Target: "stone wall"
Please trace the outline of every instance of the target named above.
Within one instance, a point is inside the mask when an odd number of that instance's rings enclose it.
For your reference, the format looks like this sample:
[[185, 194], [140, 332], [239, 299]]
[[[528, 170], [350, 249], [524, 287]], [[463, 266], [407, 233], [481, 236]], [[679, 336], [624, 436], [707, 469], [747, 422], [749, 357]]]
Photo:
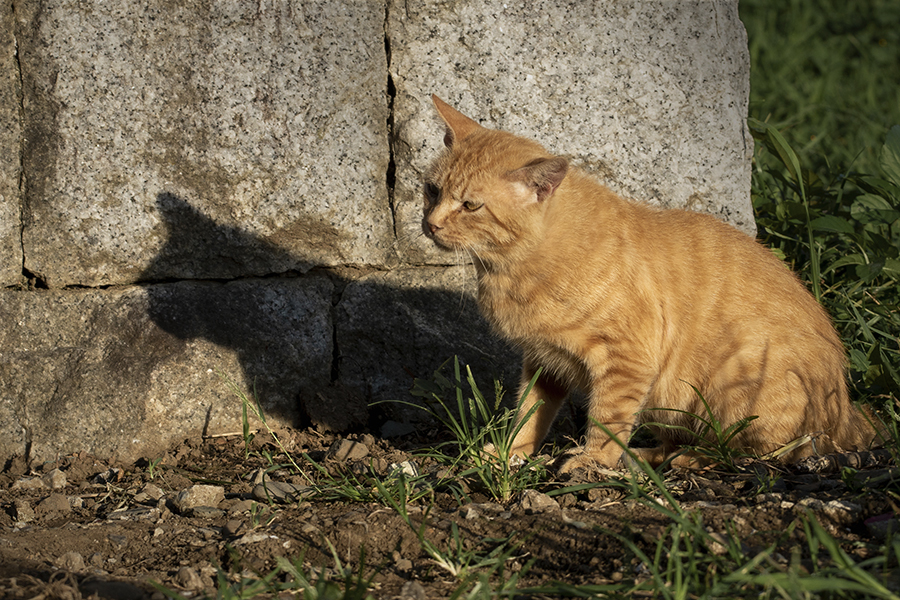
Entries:
[[154, 0], [138, 4], [64, 0], [5, 0], [0, 6], [0, 380], [0, 457], [23, 453], [38, 461], [81, 450], [128, 459], [151, 455], [187, 436], [240, 431], [240, 402], [225, 380], [259, 396], [273, 423], [336, 429], [377, 428], [384, 419], [406, 420], [407, 411], [370, 401], [405, 398], [414, 377], [424, 377], [456, 353], [486, 377], [515, 373], [516, 355], [489, 332], [473, 304], [472, 269], [437, 251], [420, 235], [419, 176], [439, 149], [444, 131], [428, 100], [434, 92], [484, 124], [537, 139], [592, 171], [613, 189], [647, 202], [710, 211], [750, 234], [754, 229], [748, 194], [751, 143], [745, 125], [750, 67], [736, 0], [680, 2], [549, 0], [530, 3], [316, 0], [310, 2]]

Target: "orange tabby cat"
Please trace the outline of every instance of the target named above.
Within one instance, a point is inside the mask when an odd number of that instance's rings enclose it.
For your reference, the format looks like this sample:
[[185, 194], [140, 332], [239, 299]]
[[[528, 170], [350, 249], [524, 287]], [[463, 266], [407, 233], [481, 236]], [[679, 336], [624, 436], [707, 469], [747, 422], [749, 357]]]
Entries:
[[[710, 216], [681, 210], [663, 210], [623, 199], [533, 141], [482, 127], [433, 95], [433, 100], [446, 125], [445, 149], [425, 179], [424, 232], [441, 248], [468, 252], [477, 268], [479, 305], [495, 329], [523, 351], [522, 394], [540, 366], [542, 373], [522, 406], [523, 415], [540, 399], [543, 403], [513, 442], [516, 455], [536, 454], [569, 390], [580, 389], [588, 393], [587, 415], [625, 440], [638, 420], [678, 424], [697, 430], [698, 422], [668, 408], [705, 416], [705, 407], [691, 386], [698, 388], [723, 427], [754, 415], [759, 417], [731, 442], [734, 446], [758, 453], [770, 452], [805, 434], [819, 434], [818, 443], [801, 447], [783, 458], [796, 459], [816, 452], [867, 448], [876, 435], [868, 419], [850, 403], [845, 379], [845, 352], [827, 314], [786, 266], [753, 239]], [[600, 428], [589, 424], [585, 446], [562, 467], [564, 471], [595, 464], [615, 466], [623, 451]], [[655, 464], [687, 441], [669, 429], [657, 429], [662, 446], [643, 454]]]

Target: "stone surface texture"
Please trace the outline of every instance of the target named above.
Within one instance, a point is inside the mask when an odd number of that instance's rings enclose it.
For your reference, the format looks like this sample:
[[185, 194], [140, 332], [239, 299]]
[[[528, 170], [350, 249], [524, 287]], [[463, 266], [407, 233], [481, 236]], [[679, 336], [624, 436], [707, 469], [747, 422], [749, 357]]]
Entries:
[[492, 334], [474, 304], [474, 270], [461, 257], [435, 252], [421, 234], [420, 175], [439, 151], [444, 131], [428, 99], [434, 92], [486, 125], [534, 138], [589, 170], [622, 194], [657, 204], [706, 210], [749, 232], [753, 230], [749, 199], [750, 142], [745, 125], [749, 72], [747, 47], [735, 0], [672, 2], [541, 0], [532, 3], [320, 0], [302, 3], [149, 0], [141, 3], [62, 0], [25, 0], [0, 5], [0, 458], [19, 455], [33, 461], [79, 451], [126, 460], [154, 456], [184, 437], [241, 432], [241, 395], [259, 397], [271, 425], [313, 426], [321, 431], [376, 430], [387, 420], [404, 429], [415, 427], [416, 411], [378, 400], [407, 400], [415, 378], [427, 378], [453, 354], [471, 366], [488, 395], [493, 376], [516, 389], [517, 354]]
[[392, 225], [385, 174], [388, 166], [384, 9], [377, 2], [349, 3], [321, 0], [303, 3], [162, 1], [134, 4], [48, 0], [22, 3], [19, 28], [29, 32], [20, 39], [28, 137], [24, 162], [31, 182], [27, 190], [30, 223], [23, 236], [27, 268], [53, 287], [77, 284], [91, 286], [176, 278], [231, 278], [308, 269], [311, 265], [381, 264], [392, 245]]
[[21, 171], [21, 145], [22, 133], [20, 89], [16, 54], [16, 42], [13, 32], [13, 13], [10, 3], [3, 3], [0, 7], [0, 285], [9, 285], [18, 282], [21, 277], [22, 267], [21, 221], [21, 197], [19, 191]]
[[432, 92], [485, 126], [537, 140], [555, 154], [567, 156], [621, 195], [655, 204], [710, 212], [751, 235], [756, 233], [748, 192], [753, 143], [746, 126], [749, 62], [746, 33], [738, 17], [736, 0], [719, 0], [594, 2], [542, 0], [533, 2], [458, 2], [453, 4], [395, 1], [390, 9], [391, 72], [397, 90], [394, 105], [397, 182], [394, 194], [399, 233], [414, 242], [405, 246], [408, 260], [445, 264], [448, 257], [419, 235], [421, 217], [420, 178], [441, 148], [444, 128], [430, 102]]

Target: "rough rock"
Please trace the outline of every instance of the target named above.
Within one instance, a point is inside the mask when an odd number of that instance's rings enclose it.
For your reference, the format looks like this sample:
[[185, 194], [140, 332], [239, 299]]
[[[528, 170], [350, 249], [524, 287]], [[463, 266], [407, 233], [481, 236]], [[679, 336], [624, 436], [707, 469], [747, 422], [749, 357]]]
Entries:
[[[346, 384], [366, 391], [374, 401], [403, 399], [417, 377], [428, 379], [446, 361], [458, 355], [463, 364], [472, 364], [482, 391], [493, 400], [493, 377], [502, 378], [510, 390], [516, 391], [519, 359], [510, 347], [491, 333], [489, 326], [480, 314], [474, 298], [474, 270], [471, 266], [405, 269], [376, 273], [357, 279], [346, 286], [336, 311], [337, 342], [341, 356], [341, 378]], [[388, 404], [375, 407], [388, 413], [394, 421], [421, 420], [423, 412]]]
[[365, 444], [344, 438], [338, 440], [330, 446], [326, 454], [326, 458], [341, 461], [357, 460], [363, 458], [368, 455], [369, 451]]
[[556, 500], [546, 494], [533, 489], [528, 489], [522, 493], [518, 503], [519, 508], [529, 514], [551, 510], [559, 510], [560, 508]]
[[383, 9], [376, 3], [337, 3], [321, 0], [295, 5], [246, 2], [212, 3], [73, 4], [64, 0], [22, 3], [16, 11], [28, 134], [23, 163], [28, 176], [26, 228], [23, 235], [26, 268], [52, 288], [73, 284], [93, 286], [175, 278], [229, 278], [307, 270], [314, 265], [383, 264], [393, 244], [386, 175], [389, 163]]
[[472, 267], [459, 266], [468, 258], [437, 254], [420, 232], [419, 176], [439, 151], [443, 131], [428, 98], [433, 91], [487, 125], [535, 138], [593, 172], [618, 191], [649, 202], [708, 210], [750, 232], [749, 148], [744, 122], [748, 81], [746, 42], [734, 0], [606, 3], [553, 0], [505, 5], [477, 0], [442, 3], [400, 2], [271, 4], [241, 0], [230, 3], [81, 3], [30, 0], [0, 7], [0, 398], [0, 456], [23, 455], [28, 463], [80, 450], [125, 461], [154, 456], [183, 437], [241, 431], [240, 401], [223, 376], [248, 397], [256, 390], [271, 424], [314, 425], [320, 432], [359, 429], [389, 420], [415, 427], [422, 411], [367, 402], [408, 398], [408, 389], [454, 355], [474, 367], [482, 391], [491, 396], [494, 376], [516, 390], [518, 356], [491, 333], [474, 305]]
[[481, 124], [538, 140], [554, 153], [565, 155], [594, 174], [615, 191], [637, 200], [710, 212], [752, 234], [756, 230], [748, 194], [753, 143], [745, 124], [749, 91], [749, 54], [736, 0], [585, 2], [494, 2], [476, 0], [448, 3], [415, 3], [393, 0], [389, 11], [391, 42], [391, 74], [396, 90], [394, 118], [398, 139], [394, 146], [398, 173], [394, 197], [401, 243], [410, 260], [444, 264], [451, 260], [421, 235], [421, 176], [442, 146], [444, 127], [431, 105], [430, 94], [435, 93]]
[[0, 323], [16, 323], [15, 328], [0, 327], [0, 425], [9, 435], [0, 437], [0, 455], [24, 454], [26, 428], [32, 435], [31, 458], [50, 460], [58, 454], [84, 450], [100, 456], [118, 455], [124, 460], [156, 455], [186, 436], [241, 431], [241, 400], [222, 378], [228, 378], [249, 398], [255, 386], [271, 424], [293, 424], [298, 418], [297, 400], [302, 390], [327, 384], [331, 371], [332, 335], [330, 316], [332, 284], [323, 277], [280, 280], [241, 280], [225, 284], [192, 282], [98, 290], [28, 292], [0, 290]]
[[21, 110], [21, 92], [16, 64], [16, 42], [13, 31], [13, 15], [11, 3], [4, 3], [0, 8], [0, 285], [16, 284], [21, 278], [22, 272], [21, 217], [21, 198], [20, 191], [21, 161], [20, 151], [22, 135]]
[[197, 484], [178, 493], [173, 502], [180, 512], [184, 513], [192, 509], [199, 507], [215, 507], [225, 499], [223, 486]]

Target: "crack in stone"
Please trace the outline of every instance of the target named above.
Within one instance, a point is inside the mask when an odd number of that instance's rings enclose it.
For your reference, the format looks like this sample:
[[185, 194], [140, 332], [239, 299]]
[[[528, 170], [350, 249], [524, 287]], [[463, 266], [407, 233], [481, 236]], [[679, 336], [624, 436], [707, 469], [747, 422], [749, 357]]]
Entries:
[[386, 85], [388, 114], [387, 125], [389, 160], [385, 176], [389, 205], [391, 212], [395, 243], [397, 238], [397, 223], [394, 192], [396, 180], [396, 168], [394, 152], [394, 140], [395, 136], [394, 125], [394, 102], [396, 95], [396, 88], [391, 73], [391, 59], [390, 22], [390, 1], [385, 2], [384, 41], [387, 71], [387, 81]]

